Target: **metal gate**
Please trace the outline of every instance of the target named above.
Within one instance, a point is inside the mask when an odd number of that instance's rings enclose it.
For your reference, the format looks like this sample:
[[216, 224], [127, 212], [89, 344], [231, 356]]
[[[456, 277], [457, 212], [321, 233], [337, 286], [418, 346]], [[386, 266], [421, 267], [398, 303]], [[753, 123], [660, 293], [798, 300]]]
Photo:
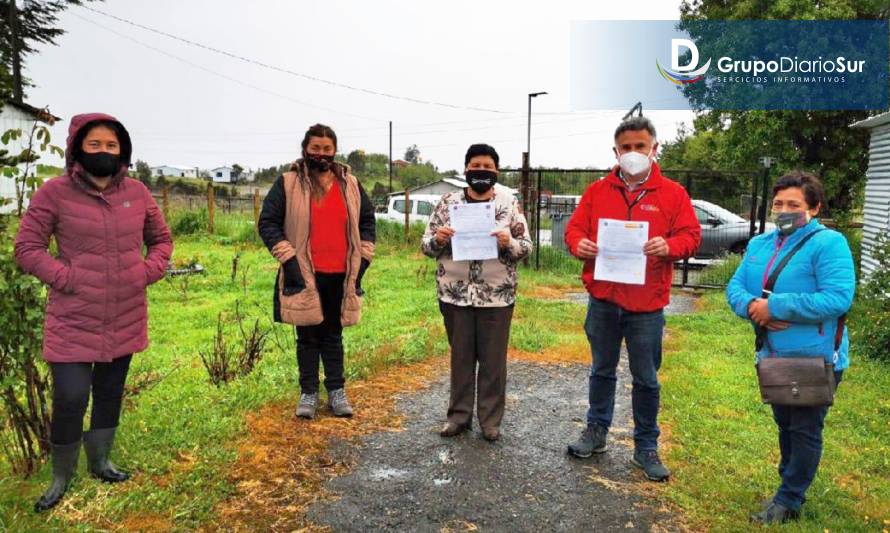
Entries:
[[[765, 220], [767, 212], [764, 197], [767, 192], [763, 182], [764, 174], [756, 171], [665, 169], [663, 174], [684, 185], [693, 200], [695, 211], [702, 228], [702, 245], [695, 257], [675, 264], [674, 286], [698, 288], [723, 288], [739, 262], [749, 239], [760, 232], [771, 229]], [[606, 176], [612, 169], [532, 169], [528, 171], [528, 180], [523, 184], [523, 170], [502, 170], [499, 181], [520, 191], [536, 250], [530, 261], [534, 268], [570, 273], [580, 272], [581, 266], [578, 260], [567, 253], [563, 238], [565, 227], [587, 187], [593, 182]]]

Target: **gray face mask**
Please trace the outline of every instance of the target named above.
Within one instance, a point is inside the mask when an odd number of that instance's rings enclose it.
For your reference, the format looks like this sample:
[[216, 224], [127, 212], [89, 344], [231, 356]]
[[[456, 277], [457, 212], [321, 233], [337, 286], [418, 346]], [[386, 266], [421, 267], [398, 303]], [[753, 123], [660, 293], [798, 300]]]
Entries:
[[784, 236], [788, 236], [792, 234], [798, 229], [806, 225], [810, 220], [810, 216], [808, 212], [804, 211], [798, 212], [786, 212], [775, 214], [773, 219], [780, 233]]

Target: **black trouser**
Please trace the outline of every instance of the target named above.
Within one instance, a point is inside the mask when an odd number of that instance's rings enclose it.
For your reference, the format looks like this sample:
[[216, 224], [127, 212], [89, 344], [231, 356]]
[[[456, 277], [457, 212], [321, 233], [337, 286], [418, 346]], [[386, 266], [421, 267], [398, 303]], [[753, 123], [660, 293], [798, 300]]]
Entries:
[[297, 326], [297, 354], [301, 392], [305, 394], [317, 394], [319, 387], [319, 359], [324, 363], [325, 377], [324, 384], [327, 391], [343, 388], [345, 383], [344, 374], [344, 351], [342, 337], [341, 311], [345, 274], [336, 274], [316, 273], [316, 286], [320, 296], [323, 314], [323, 323], [313, 326]]
[[127, 355], [106, 363], [50, 363], [53, 380], [53, 405], [50, 440], [54, 444], [61, 445], [72, 444], [81, 440], [83, 431], [83, 421], [92, 389], [92, 407], [90, 429], [104, 429], [117, 427], [119, 420], [124, 386], [132, 355]]
[[460, 425], [467, 425], [471, 422], [475, 399], [480, 425], [484, 428], [496, 428], [500, 426], [504, 413], [506, 390], [506, 361], [513, 306], [487, 308], [466, 306], [458, 306], [439, 301], [451, 350], [451, 384], [449, 406], [447, 414], [448, 421]]

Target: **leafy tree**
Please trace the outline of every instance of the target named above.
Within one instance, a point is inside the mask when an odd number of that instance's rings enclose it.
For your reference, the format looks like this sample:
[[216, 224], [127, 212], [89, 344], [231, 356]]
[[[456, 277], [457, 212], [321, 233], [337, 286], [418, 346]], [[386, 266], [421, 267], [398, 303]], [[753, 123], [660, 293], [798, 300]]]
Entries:
[[[695, 133], [682, 131], [677, 139], [664, 144], [662, 159], [665, 167], [745, 169], [757, 169], [759, 156], [774, 156], [778, 162], [771, 172], [774, 177], [794, 168], [809, 170], [818, 174], [825, 184], [829, 210], [843, 215], [861, 203], [865, 173], [868, 163], [868, 132], [848, 126], [869, 116], [866, 111], [817, 111], [795, 110], [769, 111], [733, 111], [714, 110], [699, 112], [694, 120]], [[887, 19], [890, 13], [887, 2], [876, 0], [830, 0], [815, 2], [801, 0], [729, 2], [721, 0], [684, 0], [681, 6], [681, 20], [760, 19]]]
[[404, 157], [405, 161], [412, 164], [417, 164], [419, 161], [420, 151], [416, 144], [413, 144], [407, 148]]
[[439, 180], [439, 175], [435, 166], [428, 162], [424, 164], [413, 164], [403, 168], [398, 169], [397, 175], [401, 183], [403, 188], [409, 188]]
[[[4, 102], [8, 101], [12, 94], [13, 81], [11, 73], [5, 64], [2, 57], [0, 57], [0, 108]], [[0, 9], [2, 9], [1, 5]]]
[[244, 167], [236, 163], [232, 165], [232, 175], [233, 181], [237, 183], [244, 171]]
[[[27, 56], [36, 52], [40, 45], [56, 45], [56, 40], [66, 32], [57, 26], [59, 14], [71, 6], [78, 6], [94, 0], [47, 0], [26, 2], [21, 8], [17, 7], [14, 0], [0, 1], [0, 62], [4, 66], [9, 77], [8, 90], [12, 93], [12, 75], [14, 62], [19, 61], [23, 65]], [[18, 54], [15, 58], [12, 34], [12, 16], [16, 16]], [[0, 87], [4, 86], [6, 75], [0, 68]], [[22, 78], [22, 87], [31, 86], [29, 80]], [[3, 97], [3, 88], [0, 88], [0, 97]]]
[[137, 160], [135, 165], [136, 169], [137, 178], [148, 187], [151, 187], [152, 181], [152, 177], [151, 170], [148, 164], [141, 160]]
[[361, 173], [365, 171], [366, 163], [365, 151], [357, 149], [349, 153], [346, 161], [355, 173]]

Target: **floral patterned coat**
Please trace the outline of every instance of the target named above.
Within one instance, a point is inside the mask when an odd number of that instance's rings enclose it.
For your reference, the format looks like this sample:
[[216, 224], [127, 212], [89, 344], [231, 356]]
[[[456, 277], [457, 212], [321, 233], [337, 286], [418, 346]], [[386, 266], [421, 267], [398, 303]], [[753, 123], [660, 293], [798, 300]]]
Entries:
[[499, 249], [499, 258], [480, 261], [454, 261], [452, 257], [451, 244], [440, 246], [435, 238], [436, 231], [441, 227], [450, 225], [449, 204], [468, 204], [464, 189], [445, 194], [435, 208], [422, 240], [421, 248], [424, 254], [438, 260], [436, 279], [439, 300], [452, 305], [480, 307], [505, 307], [514, 304], [518, 282], [517, 263], [531, 253], [532, 244], [527, 223], [516, 198], [504, 188], [496, 186], [494, 196], [490, 201], [495, 205], [496, 229], [509, 228], [511, 235], [509, 247]]

